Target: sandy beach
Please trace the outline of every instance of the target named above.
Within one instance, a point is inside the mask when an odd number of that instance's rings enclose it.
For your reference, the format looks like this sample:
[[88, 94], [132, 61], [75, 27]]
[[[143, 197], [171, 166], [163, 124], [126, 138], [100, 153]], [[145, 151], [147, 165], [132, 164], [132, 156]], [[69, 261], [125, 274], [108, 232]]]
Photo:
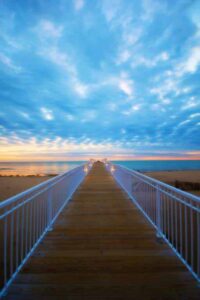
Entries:
[[176, 187], [198, 196], [200, 196], [200, 170], [195, 170], [187, 171], [189, 170], [185, 171], [165, 171], [145, 172], [144, 174], [151, 177], [164, 182], [168, 184]]
[[[187, 191], [188, 192], [200, 196], [200, 171], [163, 171], [149, 172], [145, 172], [145, 174], [151, 177], [159, 180]], [[0, 176], [0, 202], [23, 191], [42, 182], [52, 178], [52, 176]]]
[[2, 201], [23, 191], [41, 183], [42, 182], [52, 178], [52, 176], [11, 176], [13, 177], [7, 176], [1, 176], [0, 179], [0, 201]]

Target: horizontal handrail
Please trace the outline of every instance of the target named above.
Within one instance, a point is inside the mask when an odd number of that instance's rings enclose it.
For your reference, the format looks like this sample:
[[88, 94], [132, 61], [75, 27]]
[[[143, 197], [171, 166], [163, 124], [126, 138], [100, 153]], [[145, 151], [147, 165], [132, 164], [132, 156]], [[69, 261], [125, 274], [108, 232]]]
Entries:
[[52, 186], [49, 184], [57, 182], [57, 180], [61, 178], [67, 174], [69, 175], [70, 173], [75, 171], [78, 168], [82, 166], [85, 166], [85, 164], [81, 164], [81, 165], [66, 172], [64, 172], [61, 174], [57, 175], [53, 178], [51, 178], [37, 185], [27, 189], [25, 191], [21, 192], [16, 195], [12, 196], [5, 200], [1, 202], [0, 203], [0, 209], [5, 206], [17, 200], [33, 191], [38, 190], [38, 189], [47, 185], [48, 185], [48, 187]]
[[160, 181], [147, 176], [138, 172], [119, 165], [113, 164], [106, 162], [105, 164], [107, 168], [121, 187], [126, 191], [132, 200], [153, 226], [156, 230], [157, 236], [163, 238], [168, 245], [169, 245], [195, 278], [200, 282], [200, 198], [187, 192], [178, 189]]
[[44, 236], [50, 229], [51, 231], [54, 222], [69, 200], [74, 192], [91, 169], [93, 163], [86, 163], [31, 188], [4, 201], [0, 203], [0, 233], [2, 237], [0, 244], [0, 297], [4, 294], [8, 287]]
[[141, 173], [134, 170], [132, 170], [119, 164], [114, 166], [120, 167], [128, 172], [133, 173], [140, 177], [145, 179], [145, 178], [152, 182], [156, 184], [158, 184], [163, 187], [165, 187], [171, 190], [172, 191], [177, 192], [182, 195], [190, 198], [196, 201], [200, 202], [200, 197], [197, 196], [187, 192], [179, 189], [168, 184], [151, 177], [150, 177], [146, 175]]

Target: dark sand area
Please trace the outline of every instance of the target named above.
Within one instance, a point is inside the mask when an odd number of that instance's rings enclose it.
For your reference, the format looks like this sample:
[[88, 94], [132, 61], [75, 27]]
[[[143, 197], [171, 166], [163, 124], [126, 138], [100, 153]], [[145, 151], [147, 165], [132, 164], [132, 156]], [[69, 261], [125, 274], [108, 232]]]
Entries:
[[41, 183], [52, 178], [52, 176], [1, 176], [0, 179], [0, 201], [2, 201], [21, 192]]
[[161, 171], [149, 172], [145, 172], [145, 175], [149, 176], [156, 179], [164, 182], [168, 184], [176, 187], [190, 193], [200, 196], [200, 170], [188, 170], [186, 171]]

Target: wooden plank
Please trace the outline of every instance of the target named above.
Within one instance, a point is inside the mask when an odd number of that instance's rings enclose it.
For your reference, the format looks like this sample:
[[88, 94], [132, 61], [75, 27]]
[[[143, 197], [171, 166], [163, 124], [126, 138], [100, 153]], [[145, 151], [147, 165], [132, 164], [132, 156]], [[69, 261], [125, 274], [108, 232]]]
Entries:
[[191, 299], [200, 299], [200, 288], [184, 266], [166, 244], [158, 242], [153, 228], [114, 181], [112, 177], [106, 170], [102, 163], [95, 163], [91, 171], [55, 223], [53, 231], [48, 233], [9, 289], [6, 299], [27, 299], [68, 299], [72, 300], [87, 299], [91, 300], [120, 299], [160, 299], [178, 299], [182, 300]]

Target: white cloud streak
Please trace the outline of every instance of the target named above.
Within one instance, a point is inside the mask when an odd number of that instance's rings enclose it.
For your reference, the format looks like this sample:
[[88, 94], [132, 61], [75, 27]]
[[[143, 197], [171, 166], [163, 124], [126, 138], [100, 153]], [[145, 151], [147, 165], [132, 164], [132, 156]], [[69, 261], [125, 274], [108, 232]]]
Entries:
[[46, 120], [50, 121], [54, 119], [53, 113], [52, 110], [49, 109], [44, 107], [41, 107], [40, 110], [43, 118]]
[[84, 4], [84, 0], [74, 0], [74, 7], [76, 11], [78, 11], [82, 9], [83, 9], [85, 2]]
[[14, 63], [13, 62], [9, 57], [2, 53], [0, 53], [0, 62], [10, 69], [17, 73], [22, 71], [22, 68], [18, 66]]

